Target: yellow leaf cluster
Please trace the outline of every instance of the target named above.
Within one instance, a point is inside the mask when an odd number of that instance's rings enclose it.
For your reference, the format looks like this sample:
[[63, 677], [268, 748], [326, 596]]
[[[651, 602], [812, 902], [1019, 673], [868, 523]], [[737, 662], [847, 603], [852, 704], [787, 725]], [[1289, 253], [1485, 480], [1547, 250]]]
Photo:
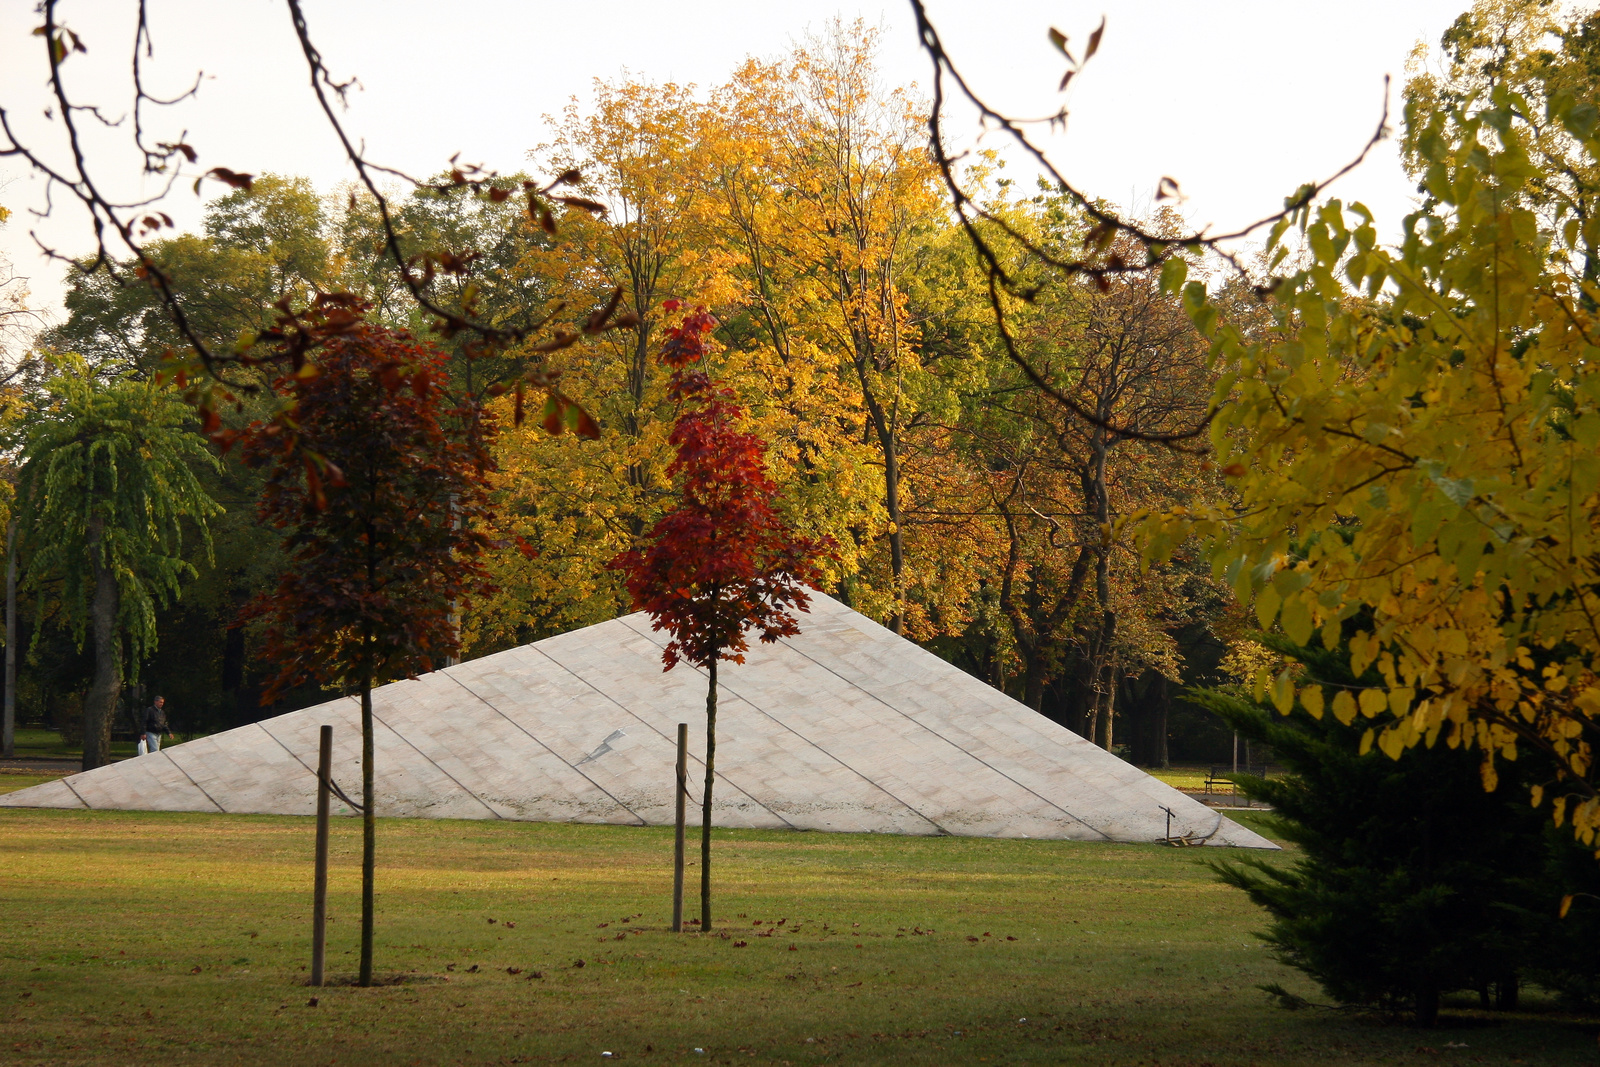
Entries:
[[1534, 745], [1554, 758], [1563, 787], [1587, 798], [1567, 811], [1581, 840], [1593, 842], [1600, 823], [1591, 763], [1600, 725], [1600, 325], [1593, 268], [1600, 232], [1593, 193], [1576, 213], [1549, 205], [1553, 163], [1514, 131], [1523, 116], [1537, 112], [1562, 136], [1567, 158], [1592, 171], [1599, 152], [1592, 104], [1551, 88], [1533, 103], [1501, 81], [1460, 98], [1410, 108], [1408, 139], [1429, 197], [1427, 208], [1409, 217], [1400, 248], [1380, 248], [1370, 212], [1334, 200], [1284, 221], [1272, 235], [1281, 257], [1291, 227], [1303, 235], [1310, 261], [1274, 290], [1275, 327], [1266, 338], [1246, 338], [1200, 313], [1210, 298], [1192, 282], [1185, 296], [1210, 335], [1221, 382], [1213, 399], [1212, 444], [1237, 496], [1237, 507], [1162, 515], [1147, 524], [1149, 550], [1159, 555], [1178, 538], [1199, 534], [1209, 540], [1215, 572], [1269, 625], [1304, 644], [1318, 631], [1329, 648], [1346, 639], [1355, 676], [1374, 670], [1382, 684], [1355, 693], [1307, 684], [1297, 698], [1313, 714], [1328, 704], [1339, 721], [1373, 720], [1368, 742], [1390, 756], [1439, 740], [1483, 749], [1485, 788], [1496, 785], [1495, 760], [1516, 758], [1518, 744]]

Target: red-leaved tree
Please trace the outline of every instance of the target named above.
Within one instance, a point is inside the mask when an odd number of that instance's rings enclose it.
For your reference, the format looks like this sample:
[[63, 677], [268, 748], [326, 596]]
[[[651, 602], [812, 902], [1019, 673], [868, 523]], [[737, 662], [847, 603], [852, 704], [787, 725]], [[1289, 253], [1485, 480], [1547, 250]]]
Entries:
[[457, 653], [459, 640], [453, 616], [464, 599], [484, 590], [487, 580], [479, 557], [489, 543], [484, 534], [491, 425], [482, 409], [451, 404], [445, 355], [403, 333], [363, 322], [329, 342], [309, 374], [285, 376], [275, 387], [295, 403], [289, 418], [254, 425], [241, 436], [246, 462], [270, 468], [258, 507], [260, 518], [283, 530], [291, 564], [274, 589], [247, 608], [246, 617], [264, 620], [269, 657], [280, 666], [262, 698], [267, 702], [306, 679], [360, 690], [363, 751], [363, 871], [360, 985], [370, 985], [372, 969], [375, 818], [372, 688], [383, 682], [432, 670]]
[[[713, 318], [702, 308], [689, 313], [679, 326], [667, 329], [660, 360], [671, 370], [667, 396], [680, 407], [669, 441], [677, 453], [667, 472], [679, 485], [677, 502], [633, 548], [610, 561], [609, 566], [623, 571], [636, 608], [650, 612], [655, 630], [668, 630], [672, 637], [662, 656], [667, 671], [683, 660], [707, 671], [705, 782], [702, 800], [701, 859], [701, 931], [711, 930], [710, 859], [717, 700], [717, 666], [722, 659], [742, 664], [752, 630], [764, 643], [800, 633], [795, 613], [809, 607], [805, 586], [817, 587], [829, 543], [797, 536], [774, 508], [778, 488], [767, 473], [765, 444], [758, 436], [738, 429], [744, 415], [731, 390], [715, 385], [701, 364]], [[667, 301], [666, 311], [677, 311], [679, 302]]]

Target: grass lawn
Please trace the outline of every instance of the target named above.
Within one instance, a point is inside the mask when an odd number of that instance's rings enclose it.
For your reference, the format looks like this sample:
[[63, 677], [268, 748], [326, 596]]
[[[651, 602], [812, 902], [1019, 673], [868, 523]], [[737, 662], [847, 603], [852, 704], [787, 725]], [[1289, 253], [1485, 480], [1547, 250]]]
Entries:
[[[1199, 792], [1205, 789], [1206, 780], [1213, 764], [1183, 764], [1175, 763], [1166, 768], [1141, 767], [1142, 770], [1161, 781], [1177, 789]], [[1215, 787], [1213, 791], [1223, 795], [1231, 795], [1233, 788], [1231, 784], [1225, 783]], [[1274, 766], [1269, 777], [1278, 778], [1283, 772]], [[1225, 764], [1217, 766], [1225, 773], [1229, 772], [1229, 767]]]
[[1203, 789], [1209, 772], [1209, 765], [1189, 764], [1173, 764], [1166, 768], [1145, 767], [1141, 769], [1161, 781], [1175, 788], [1186, 790], [1199, 791]]
[[[1275, 1009], [1255, 985], [1273, 981], [1320, 1000], [1310, 983], [1275, 962], [1251, 935], [1263, 922], [1241, 894], [1215, 883], [1194, 850], [1053, 842], [719, 831], [715, 850], [721, 929], [709, 936], [669, 933], [670, 830], [546, 824], [386, 820], [380, 826], [377, 970], [414, 979], [386, 987], [306, 989], [312, 829], [306, 818], [0, 810], [0, 995], [5, 999], [0, 1061], [19, 1064], [484, 1064], [600, 1061], [603, 1050], [638, 1063], [1243, 1065], [1410, 1063], [1594, 1064], [1596, 1025], [1547, 1011], [1494, 1018], [1455, 1005], [1438, 1031], [1422, 1032], [1371, 1017]], [[335, 822], [329, 958], [333, 972], [353, 972], [358, 928], [358, 823]]]
[[[14, 732], [14, 747], [17, 758], [59, 758], [82, 759], [82, 745], [68, 745], [57, 731], [35, 727], [17, 727]], [[136, 752], [136, 742], [131, 740], [114, 740], [111, 744], [110, 754], [113, 760], [133, 757]]]
[[55, 774], [43, 774], [6, 770], [0, 772], [0, 795], [58, 779], [65, 775]]

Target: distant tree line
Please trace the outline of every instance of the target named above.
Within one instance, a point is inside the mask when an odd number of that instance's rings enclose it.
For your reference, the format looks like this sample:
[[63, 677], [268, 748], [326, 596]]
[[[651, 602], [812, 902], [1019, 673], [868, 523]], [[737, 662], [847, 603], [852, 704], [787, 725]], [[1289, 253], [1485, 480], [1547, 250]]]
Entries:
[[[1122, 523], [1133, 512], [1216, 497], [1222, 479], [1199, 458], [1074, 420], [1045, 400], [996, 347], [974, 258], [943, 206], [921, 128], [923, 101], [878, 83], [870, 29], [837, 25], [773, 64], [751, 61], [703, 95], [672, 84], [599, 83], [592, 108], [569, 107], [531, 156], [541, 169], [578, 169], [583, 197], [607, 210], [558, 209], [559, 239], [518, 201], [445, 182], [397, 200], [395, 233], [418, 262], [443, 250], [463, 270], [428, 270], [426, 287], [496, 323], [541, 323], [555, 307], [598, 308], [618, 289], [633, 322], [550, 355], [563, 389], [590, 408], [604, 430], [597, 440], [546, 435], [533, 420], [515, 427], [521, 395], [495, 400], [505, 430], [494, 445], [493, 508], [483, 533], [499, 545], [486, 559], [497, 593], [465, 607], [465, 654], [478, 655], [611, 617], [629, 608], [625, 587], [604, 565], [656, 522], [671, 494], [667, 377], [653, 359], [669, 298], [706, 306], [716, 321], [711, 359], [770, 448], [781, 508], [799, 532], [840, 546], [823, 583], [828, 591], [1048, 715], [1142, 762], [1227, 757], [1228, 731], [1172, 698], [1181, 684], [1211, 681], [1236, 629], [1223, 589], [1192, 555], [1145, 571]], [[185, 295], [189, 326], [220, 352], [272, 329], [276, 305], [303, 306], [320, 293], [349, 292], [370, 306], [370, 319], [399, 330], [427, 325], [385, 261], [376, 204], [359, 189], [318, 192], [302, 179], [265, 175], [209, 204], [203, 231], [150, 242], [148, 252]], [[241, 611], [284, 567], [277, 537], [255, 515], [263, 477], [231, 454], [195, 473], [224, 511], [210, 520], [210, 550], [191, 540], [184, 561], [195, 569], [180, 598], [158, 610], [139, 684], [163, 691], [178, 730], [216, 730], [311, 702], [328, 691], [304, 686], [260, 699], [277, 666], [263, 658], [258, 624], [237, 625]], [[1212, 383], [1203, 339], [1176, 298], [1147, 276], [1098, 285], [1040, 275], [1040, 298], [1017, 306], [1017, 336], [1058, 389], [1121, 427], [1156, 432], [1202, 417]], [[182, 339], [156, 291], [99, 273], [73, 276], [65, 320], [42, 337], [48, 351], [74, 354], [100, 382], [152, 380]], [[26, 721], [64, 724], [75, 717], [92, 668], [51, 578], [24, 561], [19, 712]], [[973, 171], [1010, 223], [1062, 248], [1081, 243], [1092, 224], [1061, 194], [1016, 189], [993, 159]], [[465, 393], [527, 354], [514, 348], [479, 360], [460, 359], [469, 336], [442, 337], [454, 390]], [[270, 416], [277, 395], [263, 387], [217, 409], [225, 428]], [[42, 369], [28, 382], [18, 434], [45, 412]], [[1246, 327], [1255, 313], [1242, 291], [1233, 300]]]

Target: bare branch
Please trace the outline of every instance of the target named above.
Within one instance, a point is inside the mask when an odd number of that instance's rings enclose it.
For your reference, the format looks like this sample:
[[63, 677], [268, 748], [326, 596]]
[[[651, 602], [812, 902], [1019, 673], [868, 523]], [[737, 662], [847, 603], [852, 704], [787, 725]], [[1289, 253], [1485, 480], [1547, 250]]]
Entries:
[[[1090, 279], [1104, 290], [1114, 276], [1146, 273], [1159, 268], [1178, 251], [1213, 254], [1241, 278], [1250, 281], [1249, 273], [1227, 245], [1305, 213], [1330, 185], [1362, 164], [1375, 146], [1388, 136], [1388, 77], [1380, 120], [1371, 137], [1349, 163], [1324, 180], [1305, 184], [1277, 210], [1235, 231], [1212, 235], [1203, 229], [1175, 235], [1156, 231], [1109, 208], [1073, 185], [1030, 137], [1025, 127], [1043, 122], [1053, 126], [1065, 122], [1066, 109], [1041, 120], [1015, 118], [995, 110], [980, 97], [953, 63], [927, 13], [923, 0], [910, 0], [921, 45], [932, 63], [932, 103], [928, 120], [930, 149], [945, 186], [957, 220], [987, 276], [989, 301], [1006, 354], [1036, 387], [1079, 418], [1118, 437], [1159, 443], [1190, 452], [1204, 452], [1206, 447], [1184, 445], [1205, 433], [1209, 420], [1174, 433], [1144, 433], [1103, 420], [1058, 389], [1021, 352], [1007, 323], [1006, 297], [1034, 303], [1043, 287], [1025, 282], [1016, 270], [1009, 269], [983, 227], [990, 227], [1025, 252], [1030, 263], [1042, 265], [1062, 277]], [[1060, 255], [978, 202], [958, 174], [959, 158], [948, 147], [944, 122], [944, 107], [951, 98], [974, 107], [984, 128], [999, 130], [1094, 224], [1084, 242], [1085, 254], [1076, 258]], [[1052, 30], [1052, 38], [1074, 64], [1061, 88], [1084, 66], [1064, 50], [1064, 37]], [[1108, 250], [1119, 235], [1132, 242], [1134, 255]], [[1160, 196], [1175, 195], [1177, 183], [1163, 177]], [[1097, 48], [1104, 21], [1092, 38]], [[1262, 298], [1271, 290], [1252, 286]]]

